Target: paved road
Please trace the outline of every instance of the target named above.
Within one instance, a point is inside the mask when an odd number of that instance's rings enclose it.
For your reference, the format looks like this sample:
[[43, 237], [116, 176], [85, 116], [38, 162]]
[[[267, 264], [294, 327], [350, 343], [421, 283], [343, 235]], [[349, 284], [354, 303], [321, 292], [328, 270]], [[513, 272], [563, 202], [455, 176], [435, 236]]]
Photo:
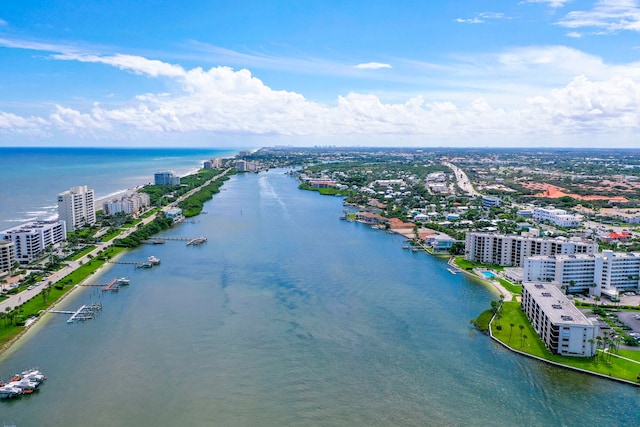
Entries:
[[455, 176], [457, 181], [458, 186], [465, 192], [469, 195], [473, 197], [482, 195], [475, 190], [473, 186], [470, 182], [465, 172], [453, 164], [449, 162], [444, 162], [443, 164], [453, 170]]
[[[96, 257], [100, 251], [112, 246], [112, 241], [108, 242], [102, 242], [97, 244], [95, 249], [81, 258], [75, 261], [67, 262], [68, 266], [52, 274], [40, 282], [31, 290], [25, 290], [15, 295], [11, 295], [8, 299], [0, 302], [0, 312], [10, 311], [38, 295], [49, 282], [53, 284], [62, 279], [69, 274], [76, 270], [82, 265], [88, 262], [92, 258]], [[175, 201], [161, 209], [164, 212], [173, 207], [202, 188], [218, 178], [229, 173], [228, 169], [214, 177], [200, 186], [186, 193]], [[125, 238], [138, 229], [138, 226], [125, 229], [117, 238]], [[155, 219], [158, 214], [154, 214], [142, 220], [141, 224], [146, 225]]]

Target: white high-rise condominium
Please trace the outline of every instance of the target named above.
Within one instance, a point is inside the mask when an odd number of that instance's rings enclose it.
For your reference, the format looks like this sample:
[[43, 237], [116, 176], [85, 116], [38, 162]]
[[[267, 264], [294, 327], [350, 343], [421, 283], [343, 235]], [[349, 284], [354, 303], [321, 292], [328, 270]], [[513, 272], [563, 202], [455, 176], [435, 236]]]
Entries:
[[65, 221], [67, 231], [74, 231], [86, 224], [90, 225], [95, 224], [96, 220], [94, 201], [94, 190], [86, 188], [88, 186], [76, 186], [58, 195], [58, 211], [60, 220]]

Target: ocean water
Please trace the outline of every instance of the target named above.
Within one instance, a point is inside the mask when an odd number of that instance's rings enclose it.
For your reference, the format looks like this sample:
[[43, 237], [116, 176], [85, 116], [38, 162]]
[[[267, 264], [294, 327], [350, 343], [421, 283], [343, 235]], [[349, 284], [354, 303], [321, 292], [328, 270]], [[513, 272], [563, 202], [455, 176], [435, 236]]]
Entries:
[[486, 308], [495, 295], [479, 282], [447, 271], [445, 262], [425, 254], [402, 250], [402, 237], [339, 220], [342, 210], [341, 199], [298, 190], [296, 181], [276, 169], [267, 173], [235, 175], [204, 208], [208, 212], [165, 232], [164, 236], [208, 236], [208, 243], [194, 247], [179, 241], [143, 246], [124, 255], [123, 261], [140, 261], [153, 254], [163, 260], [161, 266], [146, 271], [119, 264], [95, 276], [92, 281], [101, 283], [126, 275], [132, 284], [116, 294], [103, 294], [91, 287], [79, 290], [63, 302], [61, 309], [73, 309], [86, 302], [101, 301], [104, 309], [96, 319], [80, 324], [66, 324], [66, 316], [50, 314], [28, 334], [24, 341], [0, 358], [0, 376], [38, 365], [50, 377], [36, 395], [0, 404], [0, 421], [25, 426], [55, 425], [262, 426], [531, 426], [636, 425], [640, 416], [638, 388], [560, 369], [512, 354], [471, 328], [468, 321]]
[[96, 148], [14, 148], [0, 147], [0, 230], [8, 228], [30, 220], [51, 218], [57, 216], [57, 195], [73, 186], [84, 185], [94, 189], [97, 198], [101, 198], [118, 191], [153, 182], [153, 174], [158, 171], [173, 170], [178, 174], [182, 175], [202, 167], [204, 160], [216, 157], [226, 157], [234, 155], [235, 151], [227, 150], [184, 149], [118, 149]]

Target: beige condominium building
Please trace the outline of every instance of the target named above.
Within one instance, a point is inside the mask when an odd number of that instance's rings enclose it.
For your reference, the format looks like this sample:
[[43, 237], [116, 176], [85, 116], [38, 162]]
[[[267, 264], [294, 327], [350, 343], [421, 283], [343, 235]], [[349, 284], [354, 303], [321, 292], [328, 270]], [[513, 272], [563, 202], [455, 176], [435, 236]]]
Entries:
[[596, 349], [596, 338], [598, 334], [597, 321], [589, 319], [573, 305], [557, 287], [551, 284], [523, 282], [522, 307], [533, 327], [547, 347], [552, 353], [569, 356], [587, 357], [594, 356]]
[[465, 258], [470, 261], [488, 264], [495, 264], [503, 266], [523, 266], [526, 257], [537, 255], [578, 254], [591, 254], [597, 252], [598, 248], [596, 243], [578, 238], [547, 238], [524, 235], [490, 233], [486, 232], [468, 232], [465, 239]]

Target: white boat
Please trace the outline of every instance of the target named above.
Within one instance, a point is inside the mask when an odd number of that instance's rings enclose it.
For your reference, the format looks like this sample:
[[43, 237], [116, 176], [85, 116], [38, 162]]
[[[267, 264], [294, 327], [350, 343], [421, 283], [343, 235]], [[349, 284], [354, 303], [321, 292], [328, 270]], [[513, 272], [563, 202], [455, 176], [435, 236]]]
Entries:
[[188, 241], [187, 245], [200, 245], [206, 242], [207, 240], [207, 238], [203, 236], [201, 237], [194, 238]]
[[153, 265], [159, 265], [160, 263], [160, 259], [154, 256], [149, 256], [147, 262]]
[[447, 269], [450, 273], [455, 275], [456, 273], [457, 275], [457, 271], [455, 271], [455, 270], [451, 268], [447, 268]]
[[7, 384], [7, 386], [18, 388], [24, 391], [25, 390], [34, 390], [38, 388], [40, 384], [39, 382], [34, 381], [30, 381], [27, 379], [23, 379], [19, 381], [14, 381]]
[[22, 390], [16, 387], [11, 386], [9, 385], [5, 385], [7, 386], [0, 387], [0, 397], [1, 399], [5, 399], [15, 397], [22, 394]]
[[45, 375], [40, 371], [36, 369], [31, 369], [22, 372], [21, 375], [23, 379], [26, 378], [31, 380], [32, 381], [42, 382], [42, 381], [46, 380], [46, 375]]
[[127, 278], [123, 277], [118, 279], [117, 278], [117, 282], [120, 286], [121, 285], [125, 286], [130, 284], [130, 280]]

